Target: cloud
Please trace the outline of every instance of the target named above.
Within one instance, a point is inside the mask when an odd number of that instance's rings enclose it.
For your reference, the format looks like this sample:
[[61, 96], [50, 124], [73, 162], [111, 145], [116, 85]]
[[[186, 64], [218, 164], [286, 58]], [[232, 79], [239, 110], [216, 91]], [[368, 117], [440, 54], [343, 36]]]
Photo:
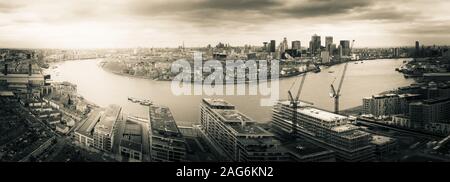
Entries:
[[372, 0], [308, 0], [305, 2], [301, 2], [292, 6], [289, 6], [278, 9], [278, 12], [284, 14], [293, 18], [306, 18], [310, 17], [329, 16], [340, 14], [349, 13], [352, 11], [362, 7], [366, 7], [372, 4]]
[[443, 36], [447, 37], [450, 36], [450, 24], [446, 23], [438, 22], [421, 22], [423, 23], [419, 23], [408, 25], [399, 29], [398, 32], [401, 33], [414, 35], [429, 36], [434, 36], [437, 38], [439, 38]]
[[378, 41], [380, 45], [395, 42], [398, 37], [408, 34], [410, 39], [417, 37], [449, 34], [447, 23], [450, 19], [447, 8], [450, 4], [448, 0], [432, 0], [428, 1], [416, 0], [95, 0], [66, 0], [62, 1], [46, 0], [34, 0], [32, 4], [27, 0], [4, 1], [0, 0], [0, 34], [9, 36], [0, 39], [7, 39], [13, 42], [24, 37], [30, 42], [38, 40], [46, 41], [53, 40], [60, 42], [67, 37], [96, 39], [100, 35], [106, 35], [99, 42], [110, 39], [133, 45], [162, 41], [173, 42], [188, 41], [197, 42], [201, 45], [218, 41], [224, 41], [233, 40], [237, 43], [244, 43], [259, 44], [263, 40], [286, 36], [308, 42], [311, 34], [333, 35], [337, 38], [349, 39], [356, 36], [362, 43], [367, 36], [367, 44]]
[[12, 12], [21, 7], [22, 7], [22, 5], [12, 2], [0, 2], [0, 13], [8, 13]]

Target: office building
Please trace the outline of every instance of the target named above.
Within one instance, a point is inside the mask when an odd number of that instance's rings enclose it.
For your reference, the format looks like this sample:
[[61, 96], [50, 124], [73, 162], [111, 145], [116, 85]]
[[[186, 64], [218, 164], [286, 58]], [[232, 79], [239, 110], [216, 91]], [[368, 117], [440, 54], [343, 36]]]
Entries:
[[89, 114], [88, 118], [83, 121], [75, 130], [75, 141], [84, 146], [96, 148], [96, 149], [110, 152], [112, 149], [114, 141], [114, 134], [116, 130], [116, 125], [122, 118], [121, 111], [121, 107], [116, 105], [111, 105], [107, 108], [99, 108], [94, 110]]
[[350, 56], [350, 41], [348, 40], [342, 40], [341, 39], [340, 44], [342, 51], [342, 56]]
[[268, 46], [268, 42], [263, 42], [263, 51], [265, 52], [269, 52]]
[[421, 56], [420, 51], [420, 46], [419, 41], [416, 41], [415, 44], [415, 57], [420, 57]]
[[384, 158], [388, 155], [398, 150], [398, 147], [396, 139], [390, 137], [379, 135], [372, 135], [372, 139], [371, 142], [375, 147], [375, 153], [377, 157], [378, 160], [382, 160]]
[[371, 97], [367, 97], [363, 98], [363, 114], [369, 114], [376, 117], [385, 116], [389, 116], [399, 114], [409, 114], [409, 104], [421, 98], [420, 94], [385, 94], [383, 95], [375, 95]]
[[331, 60], [330, 53], [327, 51], [322, 51], [321, 54], [321, 59], [323, 64], [329, 64]]
[[326, 36], [325, 39], [325, 47], [327, 51], [331, 52], [330, 49], [330, 48], [333, 43], [333, 37], [331, 36]]
[[[300, 103], [300, 107], [296, 110], [293, 109], [289, 101], [280, 101], [273, 107], [272, 122], [273, 128], [279, 132], [288, 135], [292, 135], [291, 132], [296, 131], [295, 135], [297, 135], [305, 138], [317, 145], [334, 151], [338, 161], [369, 161], [373, 160], [375, 156], [374, 151], [374, 146], [369, 142], [373, 139], [370, 134], [361, 130], [357, 127], [349, 123], [349, 119], [347, 117], [318, 109], [303, 103]], [[292, 122], [294, 112], [296, 112], [297, 120], [297, 124], [294, 126]], [[295, 126], [295, 130], [291, 128]]]
[[125, 126], [120, 143], [119, 148], [120, 155], [122, 156], [122, 161], [125, 161], [138, 162], [143, 160], [143, 153], [142, 134], [143, 130], [141, 124], [126, 120], [128, 121], [125, 122]]
[[300, 51], [301, 49], [301, 41], [297, 40], [296, 41], [292, 41], [292, 48], [293, 50], [297, 50]]
[[334, 55], [332, 56], [336, 55], [337, 52], [336, 49], [337, 51], [336, 44], [331, 44], [329, 48], [330, 55]]
[[275, 40], [271, 40], [270, 43], [269, 48], [269, 52], [273, 52], [272, 53], [276, 52], [276, 41]]
[[309, 47], [311, 55], [314, 56], [320, 54], [321, 46], [321, 37], [315, 34], [315, 36], [314, 34], [311, 38], [310, 44], [310, 47]]
[[177, 125], [169, 108], [162, 106], [157, 106], [153, 105], [149, 107], [149, 123], [150, 151], [150, 155], [151, 161], [158, 162], [179, 162], [186, 161], [186, 156], [187, 148], [185, 138], [183, 137]]
[[234, 106], [224, 100], [218, 99], [206, 99], [208, 98], [202, 100], [200, 107], [200, 121], [202, 131], [215, 147], [220, 149], [230, 161], [284, 161], [288, 160], [283, 149], [280, 142], [274, 138], [274, 135], [261, 127], [252, 119], [236, 110]]
[[384, 95], [375, 95], [371, 97], [367, 97], [363, 98], [363, 113], [366, 114], [370, 114], [376, 117], [383, 116], [393, 115], [396, 114], [400, 114], [400, 99], [398, 95], [394, 94], [388, 94]]
[[286, 37], [284, 37], [283, 41], [280, 46], [280, 53], [284, 53], [288, 48], [288, 43]]
[[421, 102], [417, 102], [413, 103], [410, 104], [410, 112], [411, 122], [414, 123], [420, 123], [424, 124], [429, 123], [450, 123], [450, 98], [437, 98], [433, 99], [428, 99]]
[[11, 91], [17, 95], [26, 95], [28, 98], [33, 97], [40, 97], [43, 91], [43, 87], [45, 83], [44, 75], [40, 72], [39, 67], [30, 63], [29, 64], [13, 63], [3, 63], [3, 67], [2, 74], [0, 74], [0, 84], [7, 88], [7, 90]]
[[114, 105], [110, 105], [106, 110], [104, 114], [100, 119], [96, 126], [95, 125], [93, 134], [94, 142], [94, 147], [100, 150], [107, 151], [111, 151], [113, 146], [114, 140], [114, 135], [116, 128], [117, 121], [121, 119], [121, 113], [122, 109], [120, 106]]

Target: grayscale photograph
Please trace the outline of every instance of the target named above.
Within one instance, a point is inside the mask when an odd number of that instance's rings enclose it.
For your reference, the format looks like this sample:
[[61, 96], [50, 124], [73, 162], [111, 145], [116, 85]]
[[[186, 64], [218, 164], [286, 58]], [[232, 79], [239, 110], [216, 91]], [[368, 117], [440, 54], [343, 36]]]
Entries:
[[[444, 0], [32, 0], [0, 0], [0, 163], [134, 163], [147, 163], [146, 166], [173, 165], [168, 172], [171, 176], [196, 176], [206, 179], [212, 176], [266, 176], [286, 174], [280, 162], [295, 166], [301, 163], [361, 163], [450, 162], [450, 1]], [[223, 167], [202, 166], [218, 164]]]

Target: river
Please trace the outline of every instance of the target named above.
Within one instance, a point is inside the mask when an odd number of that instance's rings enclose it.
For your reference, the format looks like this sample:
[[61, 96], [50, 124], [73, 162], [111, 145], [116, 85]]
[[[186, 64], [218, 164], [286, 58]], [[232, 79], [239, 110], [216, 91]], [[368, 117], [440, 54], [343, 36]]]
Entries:
[[[46, 70], [45, 72], [51, 74], [53, 81], [67, 81], [77, 85], [78, 93], [86, 99], [100, 106], [104, 107], [110, 104], [116, 104], [122, 106], [124, 112], [141, 117], [147, 117], [148, 108], [128, 101], [127, 97], [133, 97], [153, 100], [155, 104], [167, 106], [170, 108], [176, 120], [184, 125], [198, 122], [199, 109], [199, 105], [203, 96], [175, 96], [171, 90], [171, 82], [163, 81], [155, 81], [147, 79], [128, 77], [110, 73], [102, 69], [99, 65], [101, 59], [93, 60], [77, 60], [55, 63], [56, 68]], [[403, 64], [403, 59], [382, 59], [378, 60], [372, 60], [357, 64], [349, 63], [345, 80], [342, 88], [340, 100], [340, 109], [346, 109], [358, 106], [362, 104], [362, 98], [368, 96], [396, 88], [402, 86], [407, 86], [414, 82], [412, 79], [405, 79], [402, 74], [395, 71], [395, 69]], [[313, 102], [315, 106], [327, 110], [333, 110], [333, 99], [329, 98], [330, 85], [337, 76], [336, 84], [338, 83], [344, 64], [341, 64], [322, 69], [321, 73], [308, 73], [301, 95], [302, 100]], [[248, 96], [218, 96], [235, 105], [239, 111], [260, 122], [268, 122], [271, 118], [271, 111], [272, 107], [260, 106], [260, 99], [264, 96], [258, 95]], [[287, 99], [287, 91], [295, 80], [299, 80], [298, 77], [292, 77], [279, 80], [280, 98]]]

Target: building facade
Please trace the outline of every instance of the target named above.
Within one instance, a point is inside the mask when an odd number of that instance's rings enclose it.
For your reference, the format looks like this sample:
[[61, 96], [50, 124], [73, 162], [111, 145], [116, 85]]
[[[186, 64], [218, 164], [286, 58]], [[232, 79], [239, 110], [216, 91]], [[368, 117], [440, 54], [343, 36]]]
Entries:
[[274, 135], [261, 127], [252, 119], [236, 110], [234, 106], [223, 100], [219, 99], [203, 99], [200, 105], [200, 115], [201, 129], [212, 143], [216, 146], [221, 149], [224, 154], [232, 161], [284, 161], [288, 160], [283, 149], [280, 142], [274, 138]]
[[187, 146], [186, 142], [179, 129], [175, 121], [169, 108], [162, 106], [155, 106], [153, 105], [149, 107], [149, 123], [150, 151], [150, 155], [151, 161], [160, 162], [179, 162], [186, 161]]
[[[337, 160], [342, 161], [369, 161], [373, 160], [375, 156], [374, 151], [374, 146], [370, 143], [371, 139], [371, 135], [361, 130], [357, 127], [349, 123], [349, 119], [346, 117], [318, 109], [302, 103], [300, 107], [295, 111], [294, 110], [288, 101], [281, 101], [273, 108], [272, 121], [272, 125], [274, 129], [286, 134], [290, 134], [295, 126], [296, 135], [306, 138], [315, 144], [334, 151], [336, 155]], [[292, 122], [293, 112], [296, 112], [297, 119], [298, 123], [294, 126]]]

